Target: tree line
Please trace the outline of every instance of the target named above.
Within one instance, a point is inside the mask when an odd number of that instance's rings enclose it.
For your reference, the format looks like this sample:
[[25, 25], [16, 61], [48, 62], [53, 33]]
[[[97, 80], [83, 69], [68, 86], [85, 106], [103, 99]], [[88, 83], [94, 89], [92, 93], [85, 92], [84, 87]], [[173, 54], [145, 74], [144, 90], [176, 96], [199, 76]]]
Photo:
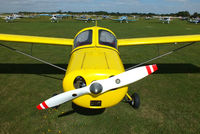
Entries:
[[73, 11], [64, 12], [61, 10], [54, 12], [23, 12], [25, 11], [21, 12], [17, 12], [20, 14], [26, 14], [24, 15], [31, 14], [46, 14], [44, 13], [53, 14], [65, 14], [80, 15], [84, 14], [93, 15], [105, 15], [120, 16], [126, 15], [127, 16], [133, 15], [138, 16], [151, 16], [149, 17], [154, 16], [169, 16], [180, 17], [178, 16], [187, 17], [191, 17], [195, 18], [200, 17], [200, 13], [194, 12], [196, 13], [191, 14], [187, 11], [182, 11], [175, 13], [164, 14], [148, 13], [128, 13], [112, 12], [100, 11], [96, 11], [80, 12], [71, 12]]

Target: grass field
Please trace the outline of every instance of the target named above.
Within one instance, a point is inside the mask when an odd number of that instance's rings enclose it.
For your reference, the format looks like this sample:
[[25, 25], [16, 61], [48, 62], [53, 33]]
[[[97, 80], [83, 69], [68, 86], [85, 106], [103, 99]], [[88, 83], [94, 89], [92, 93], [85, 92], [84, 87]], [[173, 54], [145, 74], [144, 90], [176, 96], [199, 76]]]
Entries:
[[[73, 110], [71, 102], [65, 103], [57, 110], [50, 110], [37, 111], [36, 106], [42, 101], [52, 96], [53, 93], [58, 93], [62, 92], [62, 81], [65, 73], [39, 62], [9, 50], [0, 46], [0, 120], [0, 134], [20, 134], [24, 133], [33, 134], [104, 134], [196, 134], [200, 133], [200, 43], [195, 44], [163, 58], [151, 62], [150, 64], [157, 63], [159, 68], [158, 72], [139, 81], [129, 86], [129, 94], [136, 92], [140, 94], [141, 100], [141, 105], [138, 110], [134, 110], [131, 106], [126, 103], [122, 102], [115, 106], [107, 109], [102, 114], [91, 115]], [[143, 37], [171, 35], [200, 34], [200, 25], [191, 24], [180, 20], [174, 20], [169, 24], [163, 24], [156, 20], [140, 20], [136, 22], [126, 24], [122, 24], [108, 20], [103, 21], [99, 21], [98, 25], [111, 29], [119, 38]], [[94, 23], [85, 23], [73, 20], [64, 20], [55, 24], [50, 23], [49, 18], [20, 19], [13, 23], [6, 23], [0, 19], [0, 33], [20, 34], [41, 36], [73, 38], [77, 32], [83, 28], [94, 25]], [[57, 46], [34, 44], [1, 42], [5, 44], [31, 54], [32, 47], [32, 55], [66, 68], [70, 57], [71, 48], [64, 46]], [[168, 44], [166, 45], [155, 45], [143, 46], [121, 47], [119, 49], [125, 68], [132, 66], [181, 46], [182, 44], [178, 45]]]

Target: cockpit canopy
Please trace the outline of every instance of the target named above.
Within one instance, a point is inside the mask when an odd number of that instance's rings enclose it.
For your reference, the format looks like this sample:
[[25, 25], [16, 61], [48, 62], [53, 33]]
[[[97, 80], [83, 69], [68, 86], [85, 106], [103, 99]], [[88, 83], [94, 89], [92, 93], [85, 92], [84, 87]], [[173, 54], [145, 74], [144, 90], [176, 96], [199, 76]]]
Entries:
[[81, 46], [86, 45], [92, 44], [92, 30], [87, 30], [82, 32], [78, 35], [77, 36], [74, 41], [74, 48]]
[[117, 40], [114, 35], [110, 32], [106, 30], [99, 30], [99, 44], [104, 45], [110, 46], [116, 48], [117, 48]]
[[[109, 46], [117, 49], [117, 40], [116, 38], [111, 32], [104, 29], [99, 29], [97, 33], [98, 35], [98, 40], [97, 44], [102, 45]], [[93, 36], [97, 35], [92, 33], [95, 31], [91, 30], [86, 30], [82, 32], [77, 35], [74, 41], [74, 48], [81, 46], [88, 45], [92, 45], [93, 42], [91, 41], [95, 41], [91, 38], [95, 38]]]

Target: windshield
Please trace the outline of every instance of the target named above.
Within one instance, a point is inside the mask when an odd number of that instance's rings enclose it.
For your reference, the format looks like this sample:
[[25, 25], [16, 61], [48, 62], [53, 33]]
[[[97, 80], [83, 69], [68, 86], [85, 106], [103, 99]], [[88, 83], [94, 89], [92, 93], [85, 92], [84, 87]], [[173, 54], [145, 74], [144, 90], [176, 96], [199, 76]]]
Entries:
[[78, 47], [79, 46], [92, 44], [92, 30], [89, 30], [81, 32], [79, 35], [78, 34], [74, 41], [74, 48]]
[[116, 48], [117, 48], [117, 41], [114, 35], [108, 31], [104, 30], [99, 30], [99, 42], [101, 45], [105, 45], [110, 46]]

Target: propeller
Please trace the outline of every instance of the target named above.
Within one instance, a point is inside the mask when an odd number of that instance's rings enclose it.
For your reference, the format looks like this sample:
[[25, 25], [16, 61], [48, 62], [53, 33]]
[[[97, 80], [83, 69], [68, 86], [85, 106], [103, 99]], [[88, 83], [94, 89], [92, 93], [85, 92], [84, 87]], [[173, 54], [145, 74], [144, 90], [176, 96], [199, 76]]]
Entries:
[[43, 102], [38, 105], [37, 107], [39, 110], [46, 109], [48, 108], [57, 106], [68, 101], [72, 100], [85, 94], [102, 94], [110, 90], [125, 86], [132, 83], [137, 81], [156, 71], [158, 69], [156, 64], [152, 65], [150, 65], [138, 67], [124, 72], [109, 78], [101, 80], [94, 81], [89, 85], [85, 87], [65, 92], [62, 93], [50, 98]]

